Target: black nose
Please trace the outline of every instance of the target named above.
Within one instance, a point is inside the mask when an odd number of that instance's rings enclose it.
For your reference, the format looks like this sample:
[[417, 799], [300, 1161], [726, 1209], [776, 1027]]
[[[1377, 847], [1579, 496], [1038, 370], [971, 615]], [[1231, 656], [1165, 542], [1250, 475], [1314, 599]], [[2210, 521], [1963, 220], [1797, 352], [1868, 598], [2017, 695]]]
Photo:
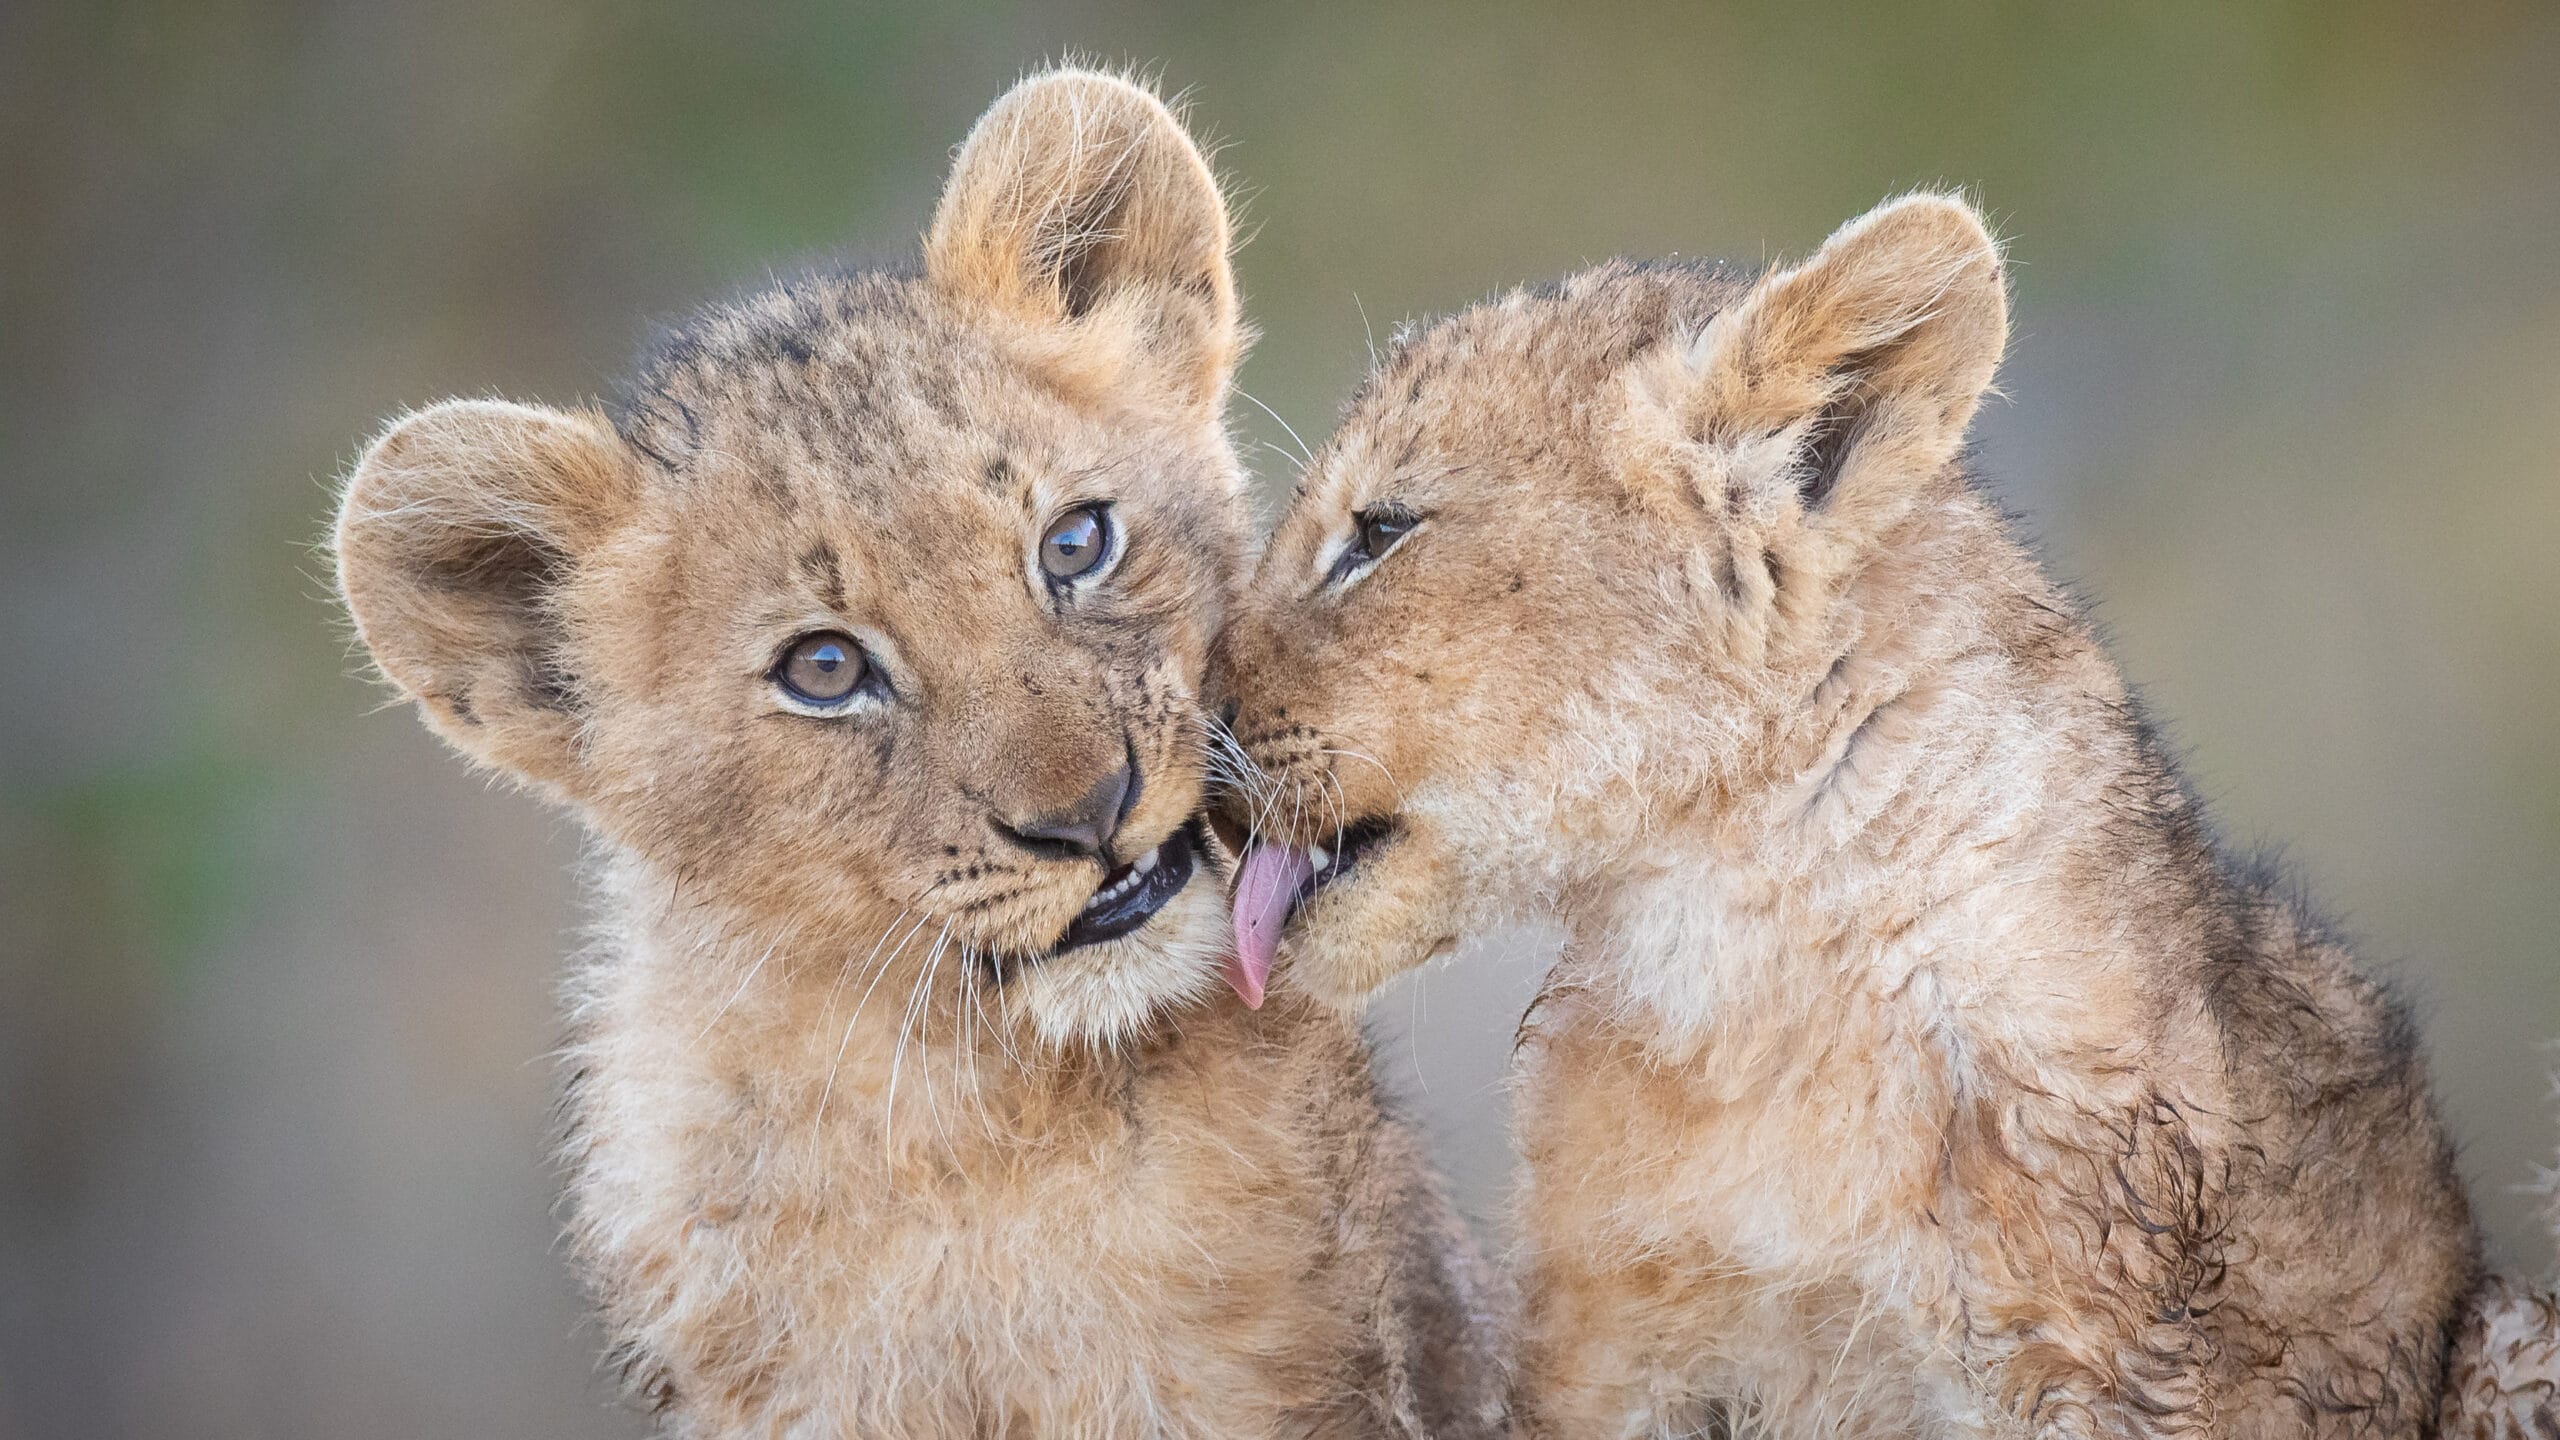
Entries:
[[1087, 857], [1104, 859], [1119, 827], [1136, 802], [1141, 784], [1135, 764], [1126, 761], [1094, 784], [1076, 803], [1064, 810], [1020, 820], [997, 819], [996, 827], [1026, 849], [1056, 858]]

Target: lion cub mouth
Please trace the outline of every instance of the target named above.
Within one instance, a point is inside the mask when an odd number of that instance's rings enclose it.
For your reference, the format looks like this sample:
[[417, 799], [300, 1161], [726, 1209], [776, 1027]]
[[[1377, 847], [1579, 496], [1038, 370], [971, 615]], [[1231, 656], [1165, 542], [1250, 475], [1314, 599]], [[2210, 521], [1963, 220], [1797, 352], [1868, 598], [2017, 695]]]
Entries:
[[1127, 936], [1137, 930], [1181, 893], [1193, 876], [1200, 848], [1196, 819], [1186, 822], [1155, 849], [1111, 871], [1075, 917], [1050, 952], [1052, 956]]
[[1325, 844], [1303, 846], [1256, 844], [1248, 848], [1240, 866], [1233, 903], [1234, 953], [1230, 958], [1229, 981], [1248, 1005], [1258, 1008], [1280, 935], [1294, 912], [1320, 891], [1346, 877], [1391, 838], [1396, 826], [1390, 816], [1359, 820], [1335, 832]]

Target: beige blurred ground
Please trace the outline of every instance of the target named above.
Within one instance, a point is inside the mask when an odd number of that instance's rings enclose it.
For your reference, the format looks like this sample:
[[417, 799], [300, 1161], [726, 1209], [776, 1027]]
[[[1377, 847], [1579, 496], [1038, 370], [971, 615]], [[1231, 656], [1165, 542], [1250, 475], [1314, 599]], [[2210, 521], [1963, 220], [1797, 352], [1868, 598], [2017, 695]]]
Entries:
[[[2020, 337], [1980, 452], [2063, 571], [2085, 583], [2236, 838], [2275, 839], [2420, 1003], [2481, 1206], [2506, 1257], [2545, 1264], [2518, 1191], [2560, 1144], [2545, 1040], [2560, 1033], [2560, 562], [2560, 12], [2545, 4], [1721, 7], [1339, 6], [727, 6], [25, 1], [0, 7], [0, 977], [0, 1436], [581, 1436], [639, 1432], [607, 1399], [553, 1235], [545, 1153], [552, 976], [577, 924], [568, 826], [471, 778], [355, 680], [306, 550], [353, 444], [395, 408], [461, 392], [573, 399], [606, 389], [652, 317], [827, 250], [902, 251], [924, 221], [949, 145], [1023, 66], [1070, 49], [1154, 63], [1197, 97], [1260, 226], [1240, 265], [1265, 336], [1243, 383], [1303, 433], [1319, 432], [1358, 372], [1367, 331], [1615, 252], [1795, 253], [1886, 192], [1928, 182], [1972, 185], [2014, 238]], [[1499, 1060], [1538, 948], [1527, 941], [1381, 1001], [1381, 1032], [1421, 1036], [1388, 1060], [1479, 1213], [1495, 1211], [1505, 1169]], [[1240, 405], [1243, 431], [1278, 443], [1280, 427]]]

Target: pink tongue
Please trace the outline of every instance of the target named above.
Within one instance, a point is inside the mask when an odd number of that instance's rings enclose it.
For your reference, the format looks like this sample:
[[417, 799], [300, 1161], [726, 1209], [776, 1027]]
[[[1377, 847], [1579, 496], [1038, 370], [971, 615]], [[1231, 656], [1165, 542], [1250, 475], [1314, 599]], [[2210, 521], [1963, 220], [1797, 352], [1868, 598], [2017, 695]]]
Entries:
[[1257, 845], [1248, 851], [1242, 863], [1233, 902], [1234, 952], [1226, 961], [1226, 979], [1249, 1007], [1259, 1009], [1280, 932], [1299, 891], [1312, 875], [1312, 865], [1303, 847]]

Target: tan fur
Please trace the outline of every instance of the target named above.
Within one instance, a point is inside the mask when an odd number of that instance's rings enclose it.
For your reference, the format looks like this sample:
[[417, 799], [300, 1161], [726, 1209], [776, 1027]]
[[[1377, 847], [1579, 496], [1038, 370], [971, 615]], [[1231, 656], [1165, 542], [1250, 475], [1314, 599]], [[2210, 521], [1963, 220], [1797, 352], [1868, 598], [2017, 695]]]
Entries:
[[[2442, 1409], [2441, 1440], [2560, 1440], [2560, 1294], [2548, 1286], [2537, 1288], [2506, 1276], [2492, 1276], [2481, 1285], [2455, 1331], [2452, 1359]], [[2560, 1169], [2545, 1174], [2547, 1229], [2556, 1246], [2560, 1244]], [[2560, 1265], [2552, 1273], [2553, 1284], [2560, 1284]]]
[[[371, 446], [349, 484], [336, 537], [344, 596], [380, 668], [464, 754], [565, 804], [594, 831], [600, 935], [570, 984], [570, 1235], [633, 1385], [684, 1436], [1471, 1435], [1498, 1423], [1487, 1284], [1409, 1134], [1384, 1111], [1355, 1025], [1300, 1003], [1248, 1012], [1217, 983], [1226, 914], [1213, 855], [1168, 907], [1126, 938], [1046, 955], [1110, 866], [1150, 852], [1197, 813], [1205, 736], [1193, 695], [1241, 553], [1242, 479], [1221, 416], [1241, 344], [1223, 203], [1198, 150], [1155, 97], [1117, 78], [1068, 70], [1029, 80], [988, 113], [962, 152], [917, 273], [820, 274], [709, 312], [665, 341], [615, 415], [468, 401], [409, 415]], [[769, 676], [796, 635], [845, 630], [877, 656], [891, 689], [838, 716], [794, 712]], [[1042, 851], [1001, 831], [1071, 805], [1132, 757], [1138, 792], [1104, 858]], [[1073, 505], [1110, 500], [1124, 547], [1103, 581], [1063, 594], [1037, 568], [1042, 527]]]
[[[1721, 1419], [1767, 1435], [2421, 1435], [2433, 1426], [2453, 1332], [2477, 1277], [2476, 1238], [2405, 1017], [2274, 880], [2224, 859], [2091, 631], [1966, 478], [1959, 447], [2006, 342], [2004, 267], [1984, 226], [1961, 200], [1918, 195], [1850, 224], [1806, 264], [1753, 278], [1698, 266], [1614, 264], [1476, 307], [1400, 340], [1308, 471], [1220, 645], [1236, 735], [1270, 779], [1238, 812], [1276, 842], [1334, 846], [1336, 829], [1389, 816], [1395, 829], [1297, 912], [1280, 950], [1293, 987], [1346, 1003], [1472, 932], [1527, 911], [1559, 915], [1569, 944], [1524, 1028], [1519, 1085], [1527, 1317], [1519, 1398], [1536, 1434], [1665, 1435]], [[1332, 579], [1359, 516], [1387, 506], [1420, 522], [1371, 569]]]

